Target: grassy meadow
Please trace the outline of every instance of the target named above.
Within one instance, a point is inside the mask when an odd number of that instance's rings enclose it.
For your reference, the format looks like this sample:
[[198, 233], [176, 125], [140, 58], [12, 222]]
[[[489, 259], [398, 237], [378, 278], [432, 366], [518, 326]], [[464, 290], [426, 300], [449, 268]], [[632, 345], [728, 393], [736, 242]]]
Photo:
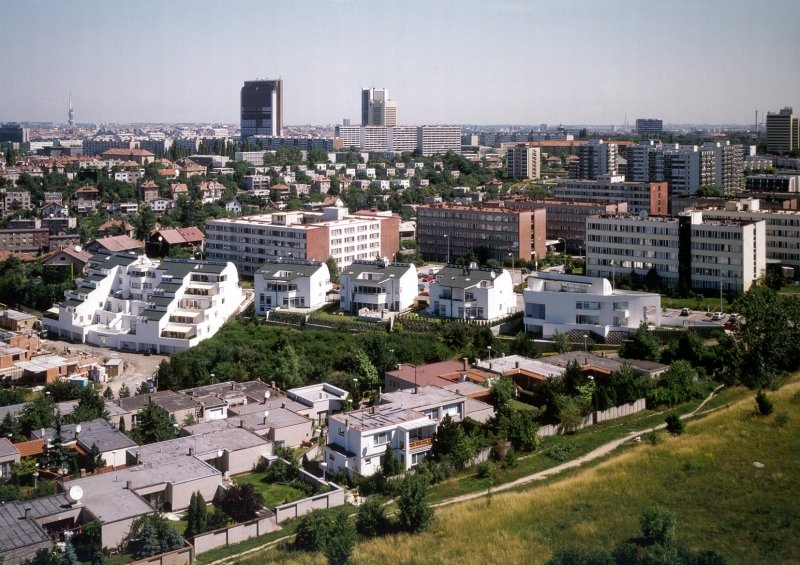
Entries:
[[[715, 549], [730, 563], [800, 563], [800, 505], [800, 383], [797, 378], [780, 390], [769, 394], [776, 406], [772, 416], [755, 415], [754, 394], [697, 421], [688, 422], [684, 435], [673, 437], [661, 431], [655, 445], [646, 442], [624, 450], [597, 465], [536, 485], [438, 509], [432, 529], [421, 535], [397, 535], [359, 543], [352, 558], [355, 564], [386, 563], [474, 563], [533, 564], [546, 562], [558, 547], [612, 548], [621, 541], [638, 536], [641, 511], [657, 504], [674, 512], [678, 519], [677, 542], [693, 550]], [[253, 556], [258, 562], [325, 563], [323, 556], [277, 550]]]

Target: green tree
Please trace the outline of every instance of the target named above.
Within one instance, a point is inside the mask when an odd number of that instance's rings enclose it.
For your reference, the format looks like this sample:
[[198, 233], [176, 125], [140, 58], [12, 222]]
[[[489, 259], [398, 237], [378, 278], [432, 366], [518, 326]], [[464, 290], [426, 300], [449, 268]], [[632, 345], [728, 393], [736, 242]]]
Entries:
[[684, 432], [685, 426], [683, 421], [676, 413], [672, 413], [667, 416], [665, 420], [666, 424], [666, 428], [668, 432], [674, 435], [680, 435]]
[[96, 444], [94, 442], [87, 453], [79, 455], [79, 463], [80, 467], [90, 473], [102, 468], [105, 466], [105, 461], [103, 456]]
[[228, 488], [223, 497], [221, 503], [221, 507], [223, 511], [236, 521], [241, 522], [255, 518], [259, 510], [263, 509], [264, 503], [263, 496], [258, 492], [252, 484], [247, 483], [240, 485], [234, 485]]
[[190, 502], [187, 514], [187, 526], [184, 535], [187, 538], [191, 538], [206, 531], [208, 519], [207, 506], [203, 496], [198, 490], [191, 495]]
[[184, 540], [175, 527], [170, 524], [159, 514], [149, 514], [135, 519], [132, 524], [128, 533], [123, 542], [126, 552], [138, 559], [180, 548], [184, 545]]
[[567, 335], [561, 332], [556, 331], [552, 339], [556, 352], [560, 354], [564, 353], [570, 350], [571, 348]]
[[139, 414], [138, 421], [136, 425], [131, 432], [132, 439], [141, 445], [163, 441], [175, 438], [177, 434], [177, 425], [174, 416], [170, 415], [154, 403], [150, 402]]
[[103, 394], [103, 398], [107, 400], [112, 400], [114, 399], [114, 395], [112, 390], [110, 386], [107, 386], [104, 391]]
[[386, 510], [383, 499], [374, 495], [367, 498], [359, 507], [356, 519], [356, 528], [358, 533], [362, 536], [367, 538], [380, 536], [387, 530], [388, 522], [386, 514]]
[[391, 446], [391, 444], [387, 444], [384, 456], [384, 459], [382, 469], [383, 475], [387, 477], [394, 476], [403, 472], [404, 471], [401, 461], [394, 456], [394, 451]]
[[329, 270], [330, 280], [333, 284], [339, 284], [340, 280], [339, 279], [339, 269], [335, 259], [333, 257], [329, 257], [326, 261], [326, 264]]
[[125, 398], [127, 398], [131, 396], [129, 387], [128, 387], [127, 383], [123, 383], [121, 387], [120, 388], [118, 396], [120, 399]]
[[458, 470], [463, 470], [474, 454], [471, 443], [465, 434], [459, 423], [455, 422], [449, 415], [446, 415], [439, 425], [433, 437], [433, 441], [431, 451], [431, 455], [434, 460], [448, 460]]
[[410, 532], [420, 532], [426, 530], [430, 525], [434, 515], [434, 511], [427, 501], [427, 485], [423, 476], [416, 474], [405, 476], [399, 486], [399, 494], [397, 502], [398, 510], [398, 521], [401, 529]]
[[368, 356], [363, 350], [360, 349], [355, 352], [353, 363], [353, 369], [359, 380], [361, 390], [372, 391], [377, 389], [381, 382], [378, 372]]
[[619, 349], [618, 353], [620, 357], [644, 360], [655, 361], [659, 360], [660, 356], [660, 345], [658, 340], [648, 328], [646, 323], [642, 322], [637, 330], [631, 333], [628, 338]]
[[333, 516], [330, 522], [330, 527], [323, 548], [323, 552], [327, 557], [329, 565], [343, 565], [349, 562], [354, 547], [357, 541], [357, 535], [354, 523], [350, 520], [346, 511], [341, 508], [333, 513]]
[[139, 208], [139, 212], [132, 220], [135, 230], [135, 237], [140, 240], [147, 240], [155, 226], [157, 219], [155, 214], [148, 204]]
[[78, 404], [70, 418], [71, 423], [85, 422], [100, 418], [107, 419], [109, 414], [105, 406], [104, 400], [100, 397], [95, 389], [91, 386], [87, 386], [82, 389]]
[[296, 387], [302, 384], [302, 380], [300, 374], [300, 361], [295, 349], [291, 343], [287, 342], [280, 348], [277, 355], [273, 358], [272, 367], [272, 375], [280, 388], [285, 389]]

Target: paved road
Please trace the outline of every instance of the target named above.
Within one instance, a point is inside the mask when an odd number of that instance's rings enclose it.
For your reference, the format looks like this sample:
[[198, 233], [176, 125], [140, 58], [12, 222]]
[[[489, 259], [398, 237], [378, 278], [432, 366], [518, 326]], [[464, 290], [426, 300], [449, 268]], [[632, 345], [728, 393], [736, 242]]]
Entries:
[[59, 340], [45, 339], [42, 343], [42, 348], [52, 353], [62, 355], [66, 347], [72, 352], [83, 352], [88, 356], [100, 358], [104, 360], [114, 357], [123, 359], [125, 366], [121, 375], [113, 379], [108, 383], [114, 392], [116, 396], [123, 383], [127, 384], [132, 394], [134, 393], [139, 384], [154, 374], [161, 361], [168, 359], [168, 356], [160, 355], [154, 355], [146, 356], [142, 353], [124, 352], [102, 347]]

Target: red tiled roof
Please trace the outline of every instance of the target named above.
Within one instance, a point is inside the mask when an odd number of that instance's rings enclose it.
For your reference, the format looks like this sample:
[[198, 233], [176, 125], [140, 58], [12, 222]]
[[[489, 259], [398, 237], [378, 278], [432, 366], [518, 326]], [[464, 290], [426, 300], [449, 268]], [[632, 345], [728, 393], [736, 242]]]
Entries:
[[195, 227], [188, 227], [184, 228], [178, 228], [177, 230], [186, 241], [190, 243], [198, 242], [199, 243], [204, 241], [205, 237], [203, 233], [199, 228]]
[[41, 439], [32, 440], [23, 442], [15, 443], [14, 446], [20, 453], [20, 457], [31, 457], [43, 454], [43, 450], [44, 440], [40, 438]]

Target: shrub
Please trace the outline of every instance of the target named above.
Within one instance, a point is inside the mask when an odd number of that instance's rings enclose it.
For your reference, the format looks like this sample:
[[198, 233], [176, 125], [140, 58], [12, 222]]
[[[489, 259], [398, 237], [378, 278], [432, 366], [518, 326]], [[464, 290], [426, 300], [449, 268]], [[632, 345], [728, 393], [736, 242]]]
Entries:
[[680, 435], [684, 432], [685, 426], [683, 422], [678, 415], [673, 413], [667, 416], [665, 420], [666, 422], [666, 427], [669, 432], [674, 435]]
[[496, 470], [495, 466], [492, 462], [488, 461], [484, 461], [477, 465], [476, 470], [476, 474], [477, 478], [482, 479], [489, 479], [494, 477]]
[[256, 517], [257, 513], [263, 506], [263, 496], [257, 492], [252, 484], [245, 484], [241, 485], [232, 485], [225, 493], [221, 502], [221, 508], [226, 514], [238, 522], [249, 520]]
[[760, 414], [765, 416], [770, 415], [773, 411], [774, 407], [772, 402], [766, 395], [763, 390], [759, 390], [755, 398], [756, 402], [757, 408]]
[[671, 544], [674, 539], [677, 525], [677, 520], [674, 514], [668, 510], [656, 507], [645, 510], [642, 515], [640, 522], [642, 535], [649, 543], [665, 545]]
[[572, 440], [564, 438], [555, 438], [553, 442], [545, 450], [545, 454], [552, 459], [561, 462], [566, 461], [575, 450], [576, 446], [575, 442]]
[[787, 411], [782, 411], [777, 413], [775, 417], [775, 425], [782, 428], [786, 426], [789, 420], [789, 416]]
[[386, 511], [383, 499], [377, 496], [373, 496], [366, 499], [363, 504], [359, 507], [356, 519], [356, 530], [361, 536], [368, 537], [375, 537], [380, 535], [386, 531], [387, 525]]
[[399, 512], [398, 520], [402, 529], [409, 532], [420, 532], [425, 530], [429, 527], [434, 515], [434, 511], [427, 502], [427, 486], [423, 477], [415, 474], [406, 477], [402, 482], [399, 489], [399, 497], [397, 503]]

